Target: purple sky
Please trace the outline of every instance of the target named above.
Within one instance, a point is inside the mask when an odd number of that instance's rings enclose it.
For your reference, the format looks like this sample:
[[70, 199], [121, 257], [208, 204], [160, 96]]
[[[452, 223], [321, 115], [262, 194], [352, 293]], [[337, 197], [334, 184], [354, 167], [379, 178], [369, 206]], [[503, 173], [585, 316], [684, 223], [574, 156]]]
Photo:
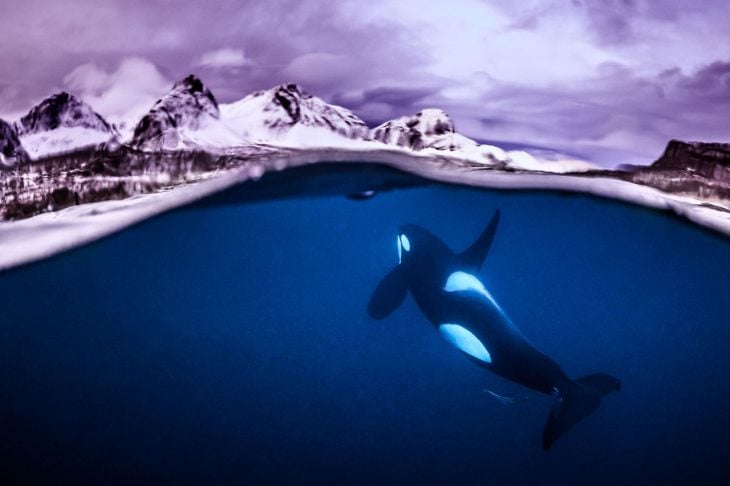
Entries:
[[250, 91], [292, 81], [326, 100], [346, 106], [371, 124], [427, 107], [442, 107], [453, 116], [459, 131], [476, 139], [499, 140], [546, 146], [587, 156], [600, 163], [649, 162], [658, 156], [669, 138], [730, 141], [730, 3], [726, 0], [532, 0], [516, 2], [509, 0], [294, 1], [74, 0], [61, 1], [3, 0], [0, 30], [3, 39], [0, 51], [0, 116], [13, 119], [54, 90], [66, 89], [79, 95], [112, 121], [139, 116], [179, 78], [191, 72], [198, 74], [222, 102], [237, 100]]

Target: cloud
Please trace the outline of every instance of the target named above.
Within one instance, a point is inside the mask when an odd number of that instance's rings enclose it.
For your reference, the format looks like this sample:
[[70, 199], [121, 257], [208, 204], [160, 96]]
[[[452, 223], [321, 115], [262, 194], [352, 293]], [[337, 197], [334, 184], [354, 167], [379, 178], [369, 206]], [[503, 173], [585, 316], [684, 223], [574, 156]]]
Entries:
[[725, 0], [706, 0], [701, 7], [685, 0], [459, 0], [446, 3], [405, 0], [390, 2], [384, 0], [329, 2], [323, 0], [215, 1], [215, 8], [196, 0], [73, 0], [74, 8], [49, 0], [5, 0], [0, 20], [4, 48], [0, 50], [0, 114], [23, 112], [48, 94], [64, 88], [77, 92], [106, 116], [120, 118], [142, 113], [177, 80], [192, 72], [198, 74], [222, 102], [233, 101], [252, 91], [289, 81], [301, 83], [310, 93], [350, 108], [370, 122], [407, 114], [424, 107], [441, 106], [449, 111], [460, 129], [472, 137], [511, 140], [550, 146], [579, 146], [600, 158], [604, 150], [628, 150], [648, 163], [669, 137], [730, 140], [722, 110], [726, 109], [730, 11]]
[[149, 110], [154, 102], [171, 88], [172, 82], [162, 75], [155, 65], [147, 59], [136, 57], [124, 58], [115, 70], [107, 71], [92, 63], [81, 64], [64, 77], [64, 82], [68, 89], [79, 96], [103, 116], [111, 121], [118, 123], [124, 121], [134, 123]]
[[246, 58], [242, 49], [226, 47], [204, 53], [200, 58], [198, 64], [202, 66], [213, 68], [236, 68], [243, 67], [251, 62]]
[[353, 64], [350, 57], [340, 54], [334, 54], [326, 52], [310, 52], [297, 57], [293, 60], [283, 69], [282, 74], [288, 79], [295, 82], [311, 85], [319, 85], [346, 81], [353, 76]]
[[633, 21], [636, 17], [639, 9], [639, 2], [635, 0], [577, 0], [572, 4], [583, 10], [588, 23], [588, 30], [600, 43], [609, 44], [623, 44], [632, 42], [635, 38], [636, 34]]
[[688, 77], [683, 75], [680, 69], [669, 70], [662, 74], [669, 78], [677, 78], [677, 83], [679, 87], [693, 93], [697, 97], [719, 101], [725, 104], [730, 104], [730, 61], [717, 61], [703, 67], [692, 76]]
[[10, 122], [18, 119], [26, 113], [15, 105], [15, 101], [18, 97], [20, 92], [19, 89], [13, 86], [4, 86], [0, 85], [0, 119]]
[[621, 163], [645, 163], [655, 161], [670, 138], [722, 141], [730, 139], [727, 122], [730, 109], [730, 62], [716, 61], [687, 74], [677, 67], [654, 75], [641, 75], [624, 65], [612, 63], [600, 65], [590, 77], [568, 84], [555, 83], [537, 86], [495, 81], [485, 85], [479, 96], [470, 91], [468, 97], [479, 101], [468, 105], [462, 97], [449, 97], [449, 90], [443, 90], [427, 101], [446, 108], [457, 123], [457, 129], [475, 138], [530, 143], [589, 156], [596, 162], [609, 166]]
[[356, 112], [358, 116], [372, 125], [381, 123], [389, 119], [414, 113], [423, 108], [432, 106], [425, 100], [441, 91], [442, 87], [437, 84], [433, 84], [429, 86], [383, 86], [371, 89], [339, 93], [332, 97], [332, 102], [341, 105], [346, 106]]

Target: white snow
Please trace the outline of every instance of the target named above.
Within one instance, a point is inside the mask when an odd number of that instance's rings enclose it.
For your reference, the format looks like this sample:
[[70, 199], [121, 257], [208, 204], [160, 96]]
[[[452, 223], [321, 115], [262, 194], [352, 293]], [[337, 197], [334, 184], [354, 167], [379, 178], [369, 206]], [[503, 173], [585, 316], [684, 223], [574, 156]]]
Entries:
[[266, 141], [271, 143], [272, 135], [271, 130], [265, 127], [265, 123], [269, 117], [264, 110], [269, 101], [268, 97], [262, 96], [256, 96], [255, 93], [245, 97], [237, 102], [219, 105], [222, 120], [232, 129], [236, 131], [240, 137], [254, 143]]
[[[298, 87], [285, 87], [279, 86], [266, 91], [255, 92], [233, 103], [220, 105], [221, 121], [243, 139], [251, 143], [261, 143], [289, 147], [346, 147], [366, 140], [368, 130], [354, 114], [345, 108], [329, 104], [317, 97], [301, 92]], [[293, 124], [287, 112], [279, 105], [273, 102], [277, 89], [296, 99], [298, 105], [300, 120]], [[356, 138], [348, 137], [342, 133], [352, 133], [361, 132], [361, 137]]]
[[219, 119], [207, 116], [199, 120], [199, 125], [195, 128], [186, 127], [184, 126], [169, 130], [163, 135], [159, 141], [155, 141], [153, 150], [170, 150], [193, 149], [197, 149], [201, 148], [216, 151], [228, 148], [236, 147], [244, 144], [245, 140], [238, 135], [224, 122]]
[[[253, 144], [264, 144], [286, 148], [376, 150], [380, 148], [394, 149], [420, 156], [448, 157], [465, 162], [487, 165], [502, 163], [515, 169], [558, 173], [586, 171], [597, 168], [584, 161], [568, 158], [563, 159], [542, 157], [538, 154], [533, 155], [523, 151], [505, 151], [493, 145], [480, 144], [456, 132], [452, 132], [432, 137], [429, 147], [418, 151], [373, 140], [347, 138], [325, 127], [296, 124], [286, 130], [278, 132], [266, 127], [264, 123], [265, 118], [255, 103], [221, 105], [221, 118], [201, 117], [198, 128], [180, 127], [165, 134], [150, 150], [204, 149], [219, 152], [232, 148]], [[115, 139], [108, 133], [81, 127], [63, 127], [52, 130], [20, 137], [21, 143], [33, 159], [98, 145]], [[254, 101], [259, 102], [264, 97], [258, 97]]]
[[585, 161], [567, 156], [563, 156], [558, 154], [551, 154], [547, 156], [542, 156], [539, 154], [531, 154], [522, 150], [514, 150], [506, 153], [510, 161], [509, 166], [516, 169], [531, 171], [538, 171], [555, 173], [578, 172], [584, 172], [597, 169], [599, 168]]
[[82, 127], [60, 127], [55, 129], [32, 134], [19, 136], [22, 145], [31, 158], [36, 159], [54, 154], [59, 154], [69, 152], [81, 148], [98, 145], [111, 140], [115, 137], [110, 133]]
[[119, 201], [112, 201], [81, 205], [19, 221], [0, 222], [0, 270], [37, 260], [100, 238], [158, 214], [222, 190], [248, 179], [256, 179], [266, 171], [320, 162], [365, 161], [380, 163], [433, 180], [487, 188], [559, 190], [588, 193], [659, 209], [669, 210], [705, 227], [730, 235], [730, 208], [712, 208], [695, 199], [672, 195], [649, 187], [615, 179], [541, 173], [508, 173], [496, 170], [475, 170], [471, 167], [460, 167], [442, 153], [437, 157], [373, 143], [364, 148], [354, 149], [303, 150], [284, 152], [267, 166], [257, 162], [232, 171], [208, 175], [205, 180], [157, 193], [138, 196]]

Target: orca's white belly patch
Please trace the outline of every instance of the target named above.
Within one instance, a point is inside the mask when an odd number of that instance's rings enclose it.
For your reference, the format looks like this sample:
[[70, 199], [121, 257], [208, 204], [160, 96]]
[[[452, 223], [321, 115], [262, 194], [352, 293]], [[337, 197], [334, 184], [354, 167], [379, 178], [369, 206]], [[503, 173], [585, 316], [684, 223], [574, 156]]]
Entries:
[[470, 331], [459, 324], [446, 323], [439, 326], [439, 331], [444, 338], [453, 345], [465, 353], [485, 363], [491, 363], [491, 356], [484, 344]]

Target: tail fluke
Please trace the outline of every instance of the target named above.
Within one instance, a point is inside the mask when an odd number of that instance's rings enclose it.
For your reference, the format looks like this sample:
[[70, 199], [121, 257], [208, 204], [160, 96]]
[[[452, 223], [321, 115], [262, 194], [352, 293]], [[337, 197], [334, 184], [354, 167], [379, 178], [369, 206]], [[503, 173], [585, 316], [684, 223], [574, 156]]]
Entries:
[[555, 389], [555, 402], [545, 425], [542, 441], [544, 450], [549, 450], [558, 438], [567, 432], [592, 413], [599, 407], [601, 397], [611, 392], [620, 390], [620, 383], [618, 379], [607, 374], [599, 373], [581, 377], [559, 390]]
[[578, 383], [589, 389], [594, 391], [601, 396], [607, 395], [613, 391], [620, 391], [620, 381], [616, 378], [610, 375], [603, 373], [592, 374], [586, 375], [575, 380]]

